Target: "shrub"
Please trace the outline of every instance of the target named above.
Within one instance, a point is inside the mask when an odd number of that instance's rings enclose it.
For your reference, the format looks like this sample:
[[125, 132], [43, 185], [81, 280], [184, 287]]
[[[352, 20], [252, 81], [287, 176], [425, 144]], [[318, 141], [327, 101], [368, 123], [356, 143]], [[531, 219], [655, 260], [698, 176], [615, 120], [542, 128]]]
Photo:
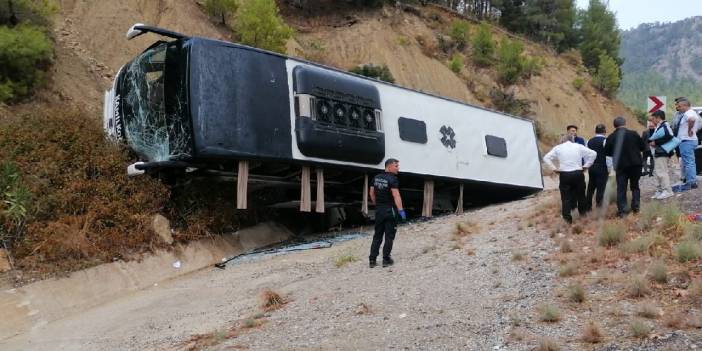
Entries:
[[583, 287], [578, 283], [577, 283], [570, 285], [567, 289], [568, 294], [568, 299], [573, 302], [580, 303], [584, 302], [585, 300], [585, 291]]
[[583, 78], [577, 77], [579, 78], [575, 78], [572, 83], [574, 88], [577, 90], [581, 90], [583, 87], [585, 82]]
[[32, 197], [31, 193], [22, 180], [22, 176], [16, 164], [11, 161], [5, 161], [0, 164], [0, 243], [11, 247], [15, 241], [20, 240], [24, 234], [25, 228], [25, 224], [30, 214]]
[[567, 277], [575, 275], [577, 271], [577, 265], [574, 263], [568, 263], [560, 268], [559, 271], [559, 276], [562, 277]]
[[500, 43], [497, 53], [497, 73], [500, 81], [505, 84], [514, 84], [523, 75], [524, 69], [524, 59], [522, 56], [523, 46], [520, 42], [511, 40], [507, 38], [503, 38]]
[[[518, 99], [513, 92], [506, 92], [496, 88], [492, 88], [489, 94], [490, 94], [491, 101], [495, 109], [510, 114], [521, 116], [527, 116], [531, 114], [531, 101], [524, 99]], [[538, 127], [538, 120], [536, 120]], [[537, 128], [537, 134], [539, 131]]]
[[472, 41], [472, 58], [474, 63], [479, 66], [486, 67], [492, 65], [495, 48], [495, 44], [493, 40], [491, 30], [489, 25], [483, 22], [479, 27]]
[[538, 344], [536, 351], [559, 351], [562, 349], [559, 345], [556, 340], [549, 338], [545, 337], [539, 339]]
[[555, 306], [547, 304], [543, 304], [536, 308], [541, 321], [552, 323], [550, 322], [556, 322], [561, 319], [561, 315], [559, 309]]
[[661, 206], [660, 211], [660, 216], [662, 219], [662, 225], [664, 230], [669, 231], [673, 231], [679, 229], [681, 217], [683, 214], [679, 207], [675, 204], [671, 203], [672, 204], [666, 204]]
[[522, 76], [526, 78], [531, 78], [532, 76], [536, 76], [540, 75], [543, 69], [544, 64], [544, 60], [540, 57], [533, 57], [529, 56], [529, 57], [524, 58], [524, 67]]
[[235, 34], [243, 44], [277, 52], [284, 53], [285, 52], [287, 40], [292, 36], [293, 32], [292, 28], [287, 25], [278, 14], [278, 9], [274, 0], [249, 0], [241, 2], [236, 14], [236, 20], [233, 27]]
[[665, 238], [660, 235], [651, 233], [647, 235], [642, 236], [630, 241], [621, 244], [621, 249], [628, 253], [641, 253], [646, 252], [651, 249], [651, 247], [655, 245], [665, 241]]
[[45, 80], [45, 73], [49, 68], [53, 51], [52, 43], [40, 27], [29, 25], [21, 25], [14, 28], [0, 26], [0, 102], [15, 102], [30, 95], [35, 88], [43, 84]]
[[644, 318], [651, 319], [655, 319], [659, 314], [658, 308], [649, 302], [646, 302], [639, 305], [637, 311], [637, 315]]
[[463, 66], [463, 60], [460, 55], [456, 54], [455, 53], [449, 63], [449, 68], [455, 73], [459, 73], [460, 71]]
[[458, 50], [463, 50], [468, 42], [469, 38], [469, 23], [464, 20], [454, 20], [451, 24], [449, 31], [449, 35], [452, 39], [456, 45]]
[[583, 331], [582, 340], [588, 343], [598, 343], [602, 341], [603, 333], [598, 325], [594, 321], [589, 321], [586, 325]]
[[[42, 273], [78, 269], [90, 264], [109, 261], [136, 252], [143, 252], [159, 246], [158, 238], [149, 226], [152, 216], [163, 208], [169, 196], [169, 190], [153, 177], [128, 178], [124, 168], [133, 160], [121, 149], [106, 141], [99, 121], [67, 106], [57, 106], [51, 111], [30, 109], [18, 114], [0, 117], [0, 160], [6, 160], [2, 174], [15, 174], [16, 183], [27, 190], [16, 191], [12, 198], [21, 199], [26, 211], [24, 237], [13, 245], [13, 249], [19, 268]], [[7, 229], [6, 216], [1, 224]]]
[[702, 224], [690, 223], [686, 223], [683, 229], [686, 238], [690, 240], [698, 241], [702, 241]]
[[679, 243], [675, 248], [675, 253], [678, 261], [682, 263], [698, 259], [702, 255], [700, 247], [698, 243], [691, 241], [687, 240]]
[[371, 64], [360, 65], [356, 67], [351, 69], [350, 72], [372, 78], [391, 83], [395, 83], [395, 80], [389, 69], [386, 65], [375, 65], [371, 63]]
[[606, 223], [602, 228], [598, 236], [598, 242], [601, 246], [610, 247], [619, 244], [623, 240], [626, 230], [625, 226], [621, 223], [618, 222], [614, 223]]
[[336, 268], [340, 268], [350, 263], [351, 263], [355, 262], [359, 260], [355, 255], [348, 253], [346, 253], [336, 257], [334, 260], [334, 264]]

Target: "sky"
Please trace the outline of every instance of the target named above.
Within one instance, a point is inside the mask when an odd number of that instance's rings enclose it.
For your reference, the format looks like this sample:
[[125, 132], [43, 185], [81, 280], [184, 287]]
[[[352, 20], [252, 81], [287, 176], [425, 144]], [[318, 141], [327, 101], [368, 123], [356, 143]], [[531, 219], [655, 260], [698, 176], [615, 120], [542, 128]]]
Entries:
[[[685, 18], [696, 16], [702, 16], [702, 1], [698, 0], [609, 0], [609, 10], [615, 12], [620, 29], [627, 30], [637, 26], [642, 23], [663, 22], [673, 22], [681, 20]], [[587, 8], [589, 0], [576, 0], [578, 8]]]

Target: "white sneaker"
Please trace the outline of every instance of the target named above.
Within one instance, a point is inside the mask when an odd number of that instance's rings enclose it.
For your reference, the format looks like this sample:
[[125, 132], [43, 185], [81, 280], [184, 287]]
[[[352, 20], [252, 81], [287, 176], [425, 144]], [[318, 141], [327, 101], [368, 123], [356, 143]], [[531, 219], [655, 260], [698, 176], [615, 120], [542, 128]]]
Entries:
[[660, 191], [656, 191], [654, 195], [650, 197], [652, 198], [650, 199], [658, 199], [658, 197], [664, 192]]
[[656, 199], [661, 200], [669, 198], [675, 195], [673, 193], [668, 191], [665, 191], [661, 193]]

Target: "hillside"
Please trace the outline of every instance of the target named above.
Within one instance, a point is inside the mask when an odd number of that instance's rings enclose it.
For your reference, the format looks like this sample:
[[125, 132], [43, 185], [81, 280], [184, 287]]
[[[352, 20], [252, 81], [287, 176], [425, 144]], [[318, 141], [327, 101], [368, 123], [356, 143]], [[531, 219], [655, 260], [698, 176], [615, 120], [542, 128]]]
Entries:
[[697, 16], [671, 23], [657, 23], [643, 24], [633, 29], [623, 32], [620, 52], [624, 62], [622, 67], [623, 79], [619, 97], [625, 103], [633, 108], [643, 109], [646, 96], [651, 95], [666, 95], [671, 99], [676, 96], [687, 96], [698, 106], [702, 101], [702, 49], [702, 17]]
[[[494, 72], [475, 67], [467, 59], [465, 68], [457, 76], [447, 67], [447, 58], [436, 54], [438, 43], [437, 37], [456, 16], [435, 7], [421, 7], [421, 17], [392, 7], [371, 11], [348, 10], [344, 16], [310, 15], [281, 3], [281, 12], [298, 33], [288, 46], [288, 54], [320, 62], [345, 70], [364, 63], [386, 64], [396, 79], [397, 84], [482, 106], [495, 107], [489, 95], [492, 88], [498, 88]], [[95, 2], [65, 1], [57, 21], [58, 55], [52, 90], [96, 111], [102, 107], [102, 91], [118, 68], [156, 39], [152, 36], [144, 36], [128, 42], [123, 35], [132, 23], [141, 22], [163, 27], [188, 34], [227, 39], [228, 34], [225, 29], [212, 24], [196, 3], [169, 1], [154, 2], [131, 0], [123, 2]], [[542, 45], [520, 39], [525, 45], [525, 51], [530, 55], [543, 57], [545, 63], [542, 73], [524, 83], [508, 88], [519, 99], [530, 100], [533, 117], [542, 123], [545, 134], [552, 136], [561, 132], [565, 124], [578, 124], [583, 130], [582, 134], [589, 135], [596, 123], [610, 121], [613, 116], [630, 113], [621, 103], [605, 98], [589, 85], [590, 79], [577, 64], [577, 59], [557, 55]], [[572, 84], [579, 76], [587, 82], [580, 92]], [[503, 30], [494, 28], [495, 41], [506, 34]]]

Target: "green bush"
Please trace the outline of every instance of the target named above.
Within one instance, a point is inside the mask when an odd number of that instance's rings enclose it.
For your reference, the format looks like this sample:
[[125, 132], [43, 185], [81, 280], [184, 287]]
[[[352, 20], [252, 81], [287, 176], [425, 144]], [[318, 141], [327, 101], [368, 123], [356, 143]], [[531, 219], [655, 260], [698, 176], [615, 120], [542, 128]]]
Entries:
[[383, 81], [392, 83], [396, 82], [388, 67], [384, 65], [364, 64], [366, 65], [360, 65], [356, 67], [351, 69], [350, 72], [368, 77], [374, 78]]
[[504, 84], [513, 84], [517, 82], [520, 77], [524, 74], [524, 59], [522, 55], [523, 49], [523, 45], [519, 42], [504, 38], [499, 44], [497, 56], [498, 57], [497, 70], [498, 77]]
[[487, 67], [493, 64], [495, 46], [489, 24], [482, 23], [479, 27], [472, 41], [472, 58], [474, 63], [479, 66]]
[[458, 50], [463, 50], [467, 44], [469, 39], [469, 23], [464, 20], [456, 20], [452, 22], [449, 32], [449, 35], [455, 43]]
[[13, 242], [22, 236], [24, 229], [24, 225], [30, 214], [32, 194], [24, 184], [21, 176], [20, 171], [15, 163], [10, 161], [4, 161], [0, 166], [0, 241], [7, 246], [11, 246]]
[[603, 54], [599, 56], [599, 64], [596, 72], [593, 78], [593, 84], [607, 96], [613, 96], [618, 89], [621, 83], [620, 69], [616, 61], [612, 58]]
[[536, 76], [540, 75], [544, 65], [544, 60], [539, 57], [533, 57], [529, 56], [529, 57], [524, 58], [524, 64], [523, 77], [527, 78], [531, 78], [532, 76]]
[[572, 83], [573, 87], [577, 90], [581, 90], [583, 88], [584, 84], [585, 83], [583, 78], [577, 77], [579, 78], [575, 78]]
[[449, 63], [449, 68], [455, 73], [459, 73], [463, 66], [464, 65], [462, 57], [457, 54], [452, 57], [452, 58]]
[[279, 15], [277, 6], [274, 0], [249, 0], [241, 3], [236, 14], [236, 20], [233, 27], [235, 33], [241, 43], [267, 50], [283, 53], [285, 52], [287, 40], [293, 35], [293, 29], [286, 24]]
[[52, 43], [44, 32], [38, 27], [30, 25], [21, 25], [13, 28], [0, 26], [0, 102], [14, 102], [30, 95], [34, 89], [42, 84], [45, 79], [45, 73], [51, 63], [52, 51]]

